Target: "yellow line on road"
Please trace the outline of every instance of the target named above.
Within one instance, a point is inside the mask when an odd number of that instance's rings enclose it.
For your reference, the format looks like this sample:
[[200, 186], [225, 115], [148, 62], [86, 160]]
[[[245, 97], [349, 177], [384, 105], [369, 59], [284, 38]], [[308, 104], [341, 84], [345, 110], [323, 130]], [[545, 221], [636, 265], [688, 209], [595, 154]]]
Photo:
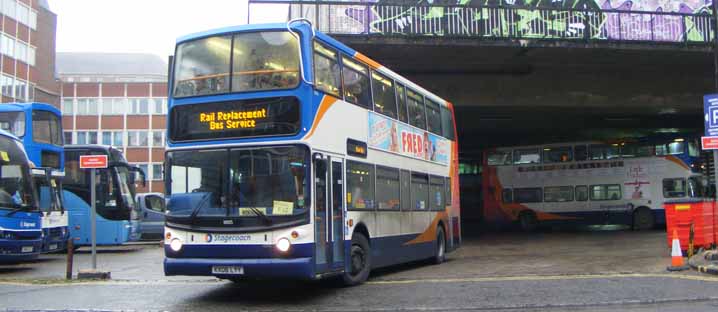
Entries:
[[597, 274], [575, 275], [537, 275], [494, 277], [447, 278], [427, 279], [391, 280], [380, 280], [367, 282], [367, 284], [378, 285], [416, 284], [437, 283], [473, 283], [494, 282], [517, 281], [534, 281], [557, 280], [601, 279], [626, 278], [668, 278], [709, 282], [718, 282], [718, 276], [708, 276], [664, 273], [647, 274], [631, 273], [622, 274], [617, 273], [613, 274]]

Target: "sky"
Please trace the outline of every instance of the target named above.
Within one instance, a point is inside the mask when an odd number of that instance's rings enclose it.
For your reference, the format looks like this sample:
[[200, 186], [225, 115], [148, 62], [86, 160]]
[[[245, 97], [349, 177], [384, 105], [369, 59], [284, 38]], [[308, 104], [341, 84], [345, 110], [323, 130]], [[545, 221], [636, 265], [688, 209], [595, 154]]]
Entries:
[[[209, 29], [247, 24], [247, 0], [49, 0], [51, 10], [58, 15], [57, 38], [57, 52], [102, 52], [125, 53], [149, 53], [158, 55], [165, 59], [173, 53], [175, 41], [180, 36]], [[286, 14], [280, 9], [268, 7], [253, 7], [252, 22], [284, 21]]]

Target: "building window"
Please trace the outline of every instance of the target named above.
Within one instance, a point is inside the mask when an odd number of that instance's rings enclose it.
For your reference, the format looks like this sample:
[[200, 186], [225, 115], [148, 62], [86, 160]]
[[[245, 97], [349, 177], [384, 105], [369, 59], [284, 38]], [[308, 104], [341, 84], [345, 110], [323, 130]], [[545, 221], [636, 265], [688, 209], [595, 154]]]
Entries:
[[121, 98], [102, 98], [102, 115], [122, 115], [125, 110], [125, 100]]
[[2, 91], [2, 95], [10, 97], [14, 97], [14, 78], [9, 76], [4, 75], [3, 74], [1, 78], [2, 88], [1, 86]]
[[24, 81], [18, 79], [16, 80], [15, 81], [15, 95], [14, 97], [19, 100], [25, 101], [27, 97], [27, 83]]
[[17, 7], [17, 1], [15, 0], [3, 0], [2, 3], [2, 11], [3, 15], [5, 15], [14, 19], [16, 19]]
[[16, 57], [14, 56], [15, 48], [15, 39], [11, 37], [4, 34], [3, 33], [0, 37], [0, 52], [5, 55], [11, 57]]
[[166, 99], [162, 98], [152, 98], [151, 101], [153, 109], [153, 114], [166, 114], [166, 108], [167, 104]]
[[152, 136], [152, 146], [155, 147], [164, 147], [164, 143], [163, 136], [164, 131], [153, 131], [151, 132]]
[[71, 131], [65, 131], [63, 132], [64, 138], [64, 144], [73, 144], [73, 132]]
[[152, 167], [151, 179], [154, 180], [163, 180], [163, 166], [160, 162], [159, 164], [153, 164]]
[[148, 132], [146, 131], [128, 131], [128, 146], [134, 147], [137, 146], [148, 146]]
[[145, 115], [149, 113], [149, 99], [145, 98], [135, 98], [131, 99], [128, 99], [129, 104], [128, 109], [128, 114], [139, 115]]
[[77, 144], [97, 144], [97, 131], [78, 131], [77, 134]]
[[63, 116], [64, 115], [71, 115], [74, 113], [73, 108], [73, 99], [71, 98], [66, 98], [62, 100], [62, 108], [61, 108]]
[[77, 115], [97, 115], [98, 113], [98, 100], [95, 98], [78, 98], [77, 101]]

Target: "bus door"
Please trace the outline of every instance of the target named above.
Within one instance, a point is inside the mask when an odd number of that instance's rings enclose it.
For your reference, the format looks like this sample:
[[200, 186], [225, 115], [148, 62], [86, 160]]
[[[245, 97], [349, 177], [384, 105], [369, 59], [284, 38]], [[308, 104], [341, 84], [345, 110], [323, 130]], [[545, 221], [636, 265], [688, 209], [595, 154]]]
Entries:
[[344, 219], [343, 208], [343, 164], [341, 159], [314, 157], [315, 207], [315, 253], [316, 273], [319, 274], [338, 270], [344, 267], [343, 230]]

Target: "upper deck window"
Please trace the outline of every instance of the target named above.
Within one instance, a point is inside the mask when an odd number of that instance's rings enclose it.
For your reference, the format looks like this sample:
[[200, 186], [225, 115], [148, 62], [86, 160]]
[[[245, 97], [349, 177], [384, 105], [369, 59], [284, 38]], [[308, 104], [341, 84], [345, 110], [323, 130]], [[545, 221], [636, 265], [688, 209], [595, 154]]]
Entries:
[[295, 88], [298, 84], [299, 78], [299, 48], [297, 39], [289, 32], [269, 32], [242, 33], [234, 36], [233, 63], [233, 73], [232, 92], [238, 92]]
[[321, 44], [314, 42], [314, 62], [315, 82], [316, 88], [337, 97], [341, 97], [341, 72], [336, 52], [330, 49], [325, 47]]
[[342, 75], [344, 87], [344, 97], [346, 101], [367, 108], [371, 108], [371, 98], [369, 78], [368, 73], [368, 69], [364, 66], [346, 57], [344, 57], [342, 61], [343, 65]]
[[59, 146], [63, 145], [61, 132], [62, 134], [61, 124], [59, 117], [48, 111], [33, 111], [32, 113], [33, 141], [40, 143], [45, 143]]
[[375, 108], [374, 106], [375, 111], [383, 114], [392, 118], [397, 118], [397, 108], [395, 100], [394, 87], [393, 80], [377, 72], [372, 72], [372, 85], [374, 102]]
[[264, 32], [240, 33], [233, 36], [219, 36], [200, 39], [180, 44], [177, 48], [175, 66], [175, 74], [174, 96], [181, 97], [237, 92], [272, 90], [297, 87], [299, 80], [299, 48], [297, 39], [288, 32], [276, 31]]
[[426, 129], [426, 119], [424, 101], [422, 95], [412, 90], [407, 89], [407, 96], [409, 112], [409, 123], [412, 125], [422, 129]]
[[231, 36], [228, 36], [206, 38], [184, 43], [178, 46], [176, 53], [175, 69], [174, 73], [175, 77], [174, 96], [179, 97], [224, 93], [229, 90], [229, 78], [228, 73], [230, 66]]
[[0, 129], [4, 130], [20, 138], [22, 138], [25, 134], [25, 112], [2, 112], [0, 115]]

